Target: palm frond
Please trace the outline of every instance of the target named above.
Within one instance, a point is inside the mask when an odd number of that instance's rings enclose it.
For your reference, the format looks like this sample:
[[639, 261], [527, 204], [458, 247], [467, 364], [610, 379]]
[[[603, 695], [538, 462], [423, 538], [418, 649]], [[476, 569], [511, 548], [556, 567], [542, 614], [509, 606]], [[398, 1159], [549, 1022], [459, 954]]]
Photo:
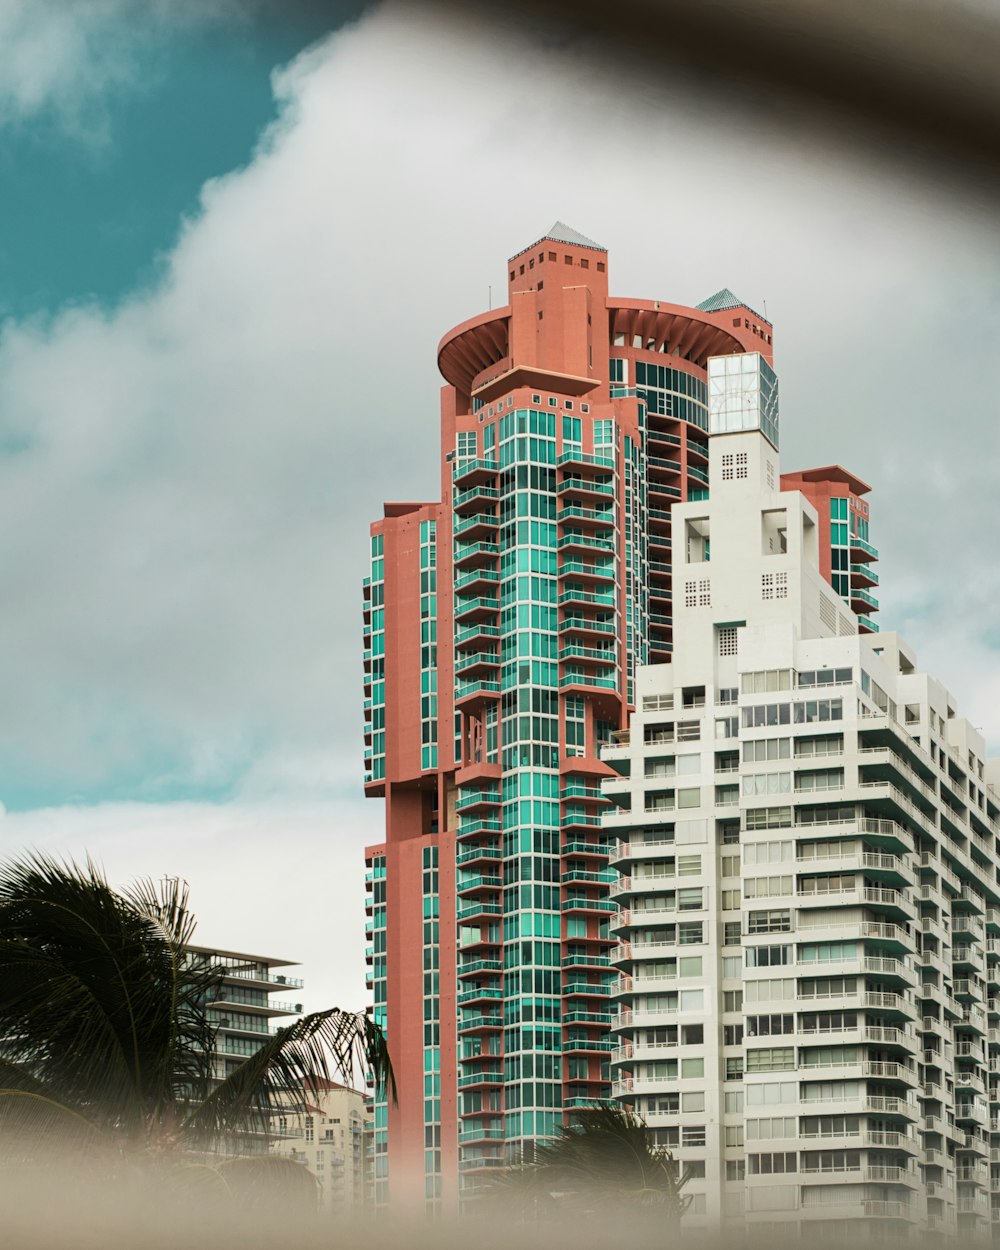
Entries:
[[108, 1143], [98, 1127], [77, 1112], [38, 1093], [15, 1089], [0, 1089], [0, 1164], [57, 1165], [68, 1157], [78, 1160], [85, 1154], [98, 1150], [107, 1149]]
[[384, 1034], [365, 1014], [332, 1010], [305, 1015], [280, 1031], [241, 1064], [199, 1104], [192, 1107], [182, 1121], [182, 1131], [194, 1142], [212, 1141], [227, 1134], [251, 1132], [269, 1134], [274, 1113], [295, 1108], [312, 1081], [340, 1079], [350, 1082], [359, 1070], [370, 1072], [380, 1090], [388, 1090], [395, 1100], [395, 1080]]

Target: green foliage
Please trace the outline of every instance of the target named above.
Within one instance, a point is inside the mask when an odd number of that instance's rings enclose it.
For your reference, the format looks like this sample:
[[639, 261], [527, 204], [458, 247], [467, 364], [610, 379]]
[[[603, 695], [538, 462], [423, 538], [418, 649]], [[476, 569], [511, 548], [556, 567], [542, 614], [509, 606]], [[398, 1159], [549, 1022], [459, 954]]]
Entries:
[[654, 1207], [659, 1220], [675, 1224], [690, 1201], [681, 1194], [688, 1177], [681, 1175], [670, 1152], [654, 1144], [651, 1129], [627, 1107], [599, 1103], [575, 1113], [574, 1124], [561, 1127], [557, 1139], [536, 1145], [534, 1162], [501, 1174], [493, 1184], [494, 1197], [517, 1200], [524, 1210], [532, 1209], [539, 1214], [568, 1207], [577, 1215], [611, 1213], [617, 1208]]
[[245, 1133], [267, 1133], [274, 1108], [314, 1077], [349, 1079], [359, 1064], [395, 1092], [384, 1035], [366, 1016], [334, 1009], [305, 1016], [279, 1031], [221, 1082], [212, 1081], [212, 1054], [215, 1031], [204, 1006], [222, 979], [218, 969], [196, 965], [185, 953], [195, 929], [186, 884], [170, 879], [158, 886], [144, 880], [123, 891], [114, 890], [94, 863], [65, 864], [39, 855], [0, 866], [0, 1149], [6, 1158], [25, 1162], [50, 1156], [56, 1145], [75, 1154], [174, 1156], [186, 1150], [206, 1149]]

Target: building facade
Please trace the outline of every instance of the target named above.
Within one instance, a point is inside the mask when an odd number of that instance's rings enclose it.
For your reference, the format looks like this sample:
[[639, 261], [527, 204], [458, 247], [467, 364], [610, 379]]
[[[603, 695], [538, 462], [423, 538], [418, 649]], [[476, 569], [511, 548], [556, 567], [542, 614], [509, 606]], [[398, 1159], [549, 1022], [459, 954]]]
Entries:
[[[874, 553], [862, 521], [863, 485], [840, 469], [780, 477], [776, 411], [768, 412], [761, 359], [749, 354], [709, 362], [711, 496], [674, 508], [674, 651], [671, 662], [638, 670], [635, 714], [602, 757], [618, 774], [603, 787], [617, 809], [602, 824], [613, 845], [614, 936], [613, 1095], [636, 1109], [691, 1172], [691, 1224], [844, 1240], [987, 1239], [1000, 1216], [1000, 796], [1000, 762], [987, 760], [983, 739], [897, 635], [874, 632], [868, 614], [849, 607]], [[827, 562], [835, 549], [846, 548], [846, 563]]]
[[668, 659], [672, 649], [671, 507], [708, 491], [708, 358], [758, 349], [766, 366], [772, 356], [772, 326], [726, 290], [697, 308], [609, 296], [607, 251], [560, 224], [509, 262], [507, 303], [457, 326], [441, 341], [441, 494], [434, 502], [388, 504], [371, 529], [371, 574], [365, 585], [366, 792], [386, 801], [385, 842], [369, 849], [370, 975], [376, 1018], [387, 1027], [400, 1087], [400, 1105], [375, 1107], [376, 1194], [452, 1204], [491, 1170], [527, 1157], [536, 1138], [552, 1136], [567, 1110], [610, 1094], [610, 871], [602, 815], [600, 747], [626, 722], [638, 666]]
[[218, 990], [207, 1006], [207, 1019], [216, 1026], [215, 1077], [221, 1081], [270, 1038], [279, 1026], [274, 1023], [278, 1019], [284, 1027], [292, 1022], [287, 1017], [302, 1014], [302, 1004], [284, 998], [302, 989], [303, 980], [277, 970], [296, 966], [293, 961], [198, 946], [188, 946], [188, 956], [193, 966], [211, 965], [222, 973]]
[[369, 1201], [370, 1132], [366, 1093], [319, 1077], [313, 1077], [300, 1102], [286, 1114], [278, 1117], [278, 1135], [271, 1145], [272, 1154], [292, 1159], [306, 1166], [316, 1179], [321, 1212], [332, 1218], [363, 1212]]

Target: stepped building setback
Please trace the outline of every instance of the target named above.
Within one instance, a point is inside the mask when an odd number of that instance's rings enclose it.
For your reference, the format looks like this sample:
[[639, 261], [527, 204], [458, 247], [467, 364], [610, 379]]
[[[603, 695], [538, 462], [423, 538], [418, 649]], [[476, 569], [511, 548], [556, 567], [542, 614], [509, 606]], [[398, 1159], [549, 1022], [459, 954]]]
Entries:
[[[846, 570], [848, 602], [865, 586], [871, 548], [859, 529], [862, 483], [837, 470], [779, 479], [776, 413], [765, 411], [758, 356], [709, 360], [711, 497], [673, 509], [674, 651], [672, 662], [638, 670], [636, 712], [602, 757], [619, 775], [602, 786], [618, 812], [604, 815], [615, 881], [612, 1091], [641, 1115], [691, 1172], [691, 1225], [833, 1238], [982, 1242], [1000, 1220], [1000, 798], [1000, 761], [986, 759], [984, 741], [897, 635], [871, 633], [830, 582]], [[834, 551], [847, 548], [846, 566], [829, 563], [831, 518]], [[734, 400], [743, 420], [729, 424], [725, 410]], [[857, 516], [841, 543], [836, 525]]]
[[[386, 799], [385, 839], [368, 850], [369, 971], [376, 1019], [387, 1028], [400, 1088], [398, 1106], [375, 1104], [374, 1150], [376, 1202], [405, 1197], [452, 1207], [496, 1168], [530, 1157], [534, 1141], [552, 1136], [574, 1108], [611, 1096], [628, 1071], [612, 1061], [611, 1013], [619, 983], [611, 959], [621, 921], [602, 813], [610, 806], [600, 784], [613, 770], [600, 756], [637, 702], [637, 678], [670, 661], [676, 645], [677, 596], [702, 595], [673, 571], [679, 549], [713, 557], [712, 536], [700, 525], [710, 486], [745, 484], [743, 461], [719, 461], [709, 436], [710, 360], [752, 360], [755, 392], [734, 390], [717, 415], [727, 430], [743, 430], [747, 414], [778, 419], [771, 324], [726, 289], [697, 307], [608, 295], [608, 252], [559, 223], [509, 262], [507, 303], [456, 326], [441, 341], [441, 495], [433, 502], [389, 503], [371, 529], [371, 574], [364, 585], [366, 793]], [[816, 504], [812, 551], [830, 590], [824, 601], [856, 629], [872, 632], [874, 572], [865, 484], [836, 465], [779, 481], [775, 455], [768, 490], [790, 486]], [[766, 536], [781, 564], [791, 530], [775, 521]], [[679, 527], [677, 506], [696, 502]]]

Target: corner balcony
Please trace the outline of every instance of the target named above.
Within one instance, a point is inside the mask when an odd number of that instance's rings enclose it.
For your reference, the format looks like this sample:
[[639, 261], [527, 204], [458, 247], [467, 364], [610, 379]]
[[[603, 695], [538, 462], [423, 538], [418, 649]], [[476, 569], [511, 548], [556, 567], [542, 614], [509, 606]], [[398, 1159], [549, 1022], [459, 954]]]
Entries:
[[477, 986], [461, 992], [457, 996], [456, 1001], [459, 1006], [468, 1006], [480, 1003], [488, 1005], [495, 1005], [503, 1001], [503, 990], [494, 984], [485, 986]]
[[615, 496], [615, 490], [613, 482], [573, 475], [566, 477], [556, 485], [556, 493], [562, 499], [576, 499], [595, 502], [599, 504], [605, 501], [613, 501]]
[[879, 584], [879, 576], [869, 564], [860, 564], [852, 563], [849, 568], [852, 587], [868, 588]]
[[476, 567], [458, 576], [454, 583], [454, 591], [462, 596], [475, 595], [495, 596], [500, 580], [499, 571], [485, 567]]
[[481, 620], [475, 621], [455, 632], [455, 644], [457, 650], [464, 650], [473, 647], [481, 648], [483, 643], [499, 640], [501, 631], [499, 627], [491, 623], [487, 617]]
[[461, 898], [473, 898], [483, 894], [496, 896], [502, 887], [502, 881], [500, 875], [486, 874], [472, 874], [456, 883], [456, 895]]
[[[458, 979], [477, 977], [489, 974], [499, 974], [502, 970], [502, 961], [498, 958], [479, 958], [468, 962], [460, 963], [456, 973]], [[475, 1001], [470, 998], [462, 1001]]]
[[498, 788], [489, 788], [487, 789], [465, 789], [461, 790], [455, 805], [456, 811], [461, 814], [476, 811], [481, 812], [498, 807], [501, 802]]
[[560, 578], [571, 578], [575, 581], [600, 583], [613, 585], [615, 578], [615, 572], [613, 562], [608, 561], [599, 564], [589, 563], [578, 560], [570, 560], [565, 562], [559, 567], [558, 574]]
[[575, 449], [562, 452], [557, 461], [559, 467], [567, 469], [571, 467], [576, 468], [581, 474], [590, 473], [601, 476], [606, 475], [614, 470], [615, 464], [613, 455], [590, 454]]
[[457, 1021], [457, 1031], [459, 1036], [496, 1032], [502, 1030], [503, 1026], [502, 1016], [498, 1014], [490, 1014], [461, 1018]]
[[456, 514], [468, 514], [479, 510], [484, 507], [488, 509], [495, 508], [499, 499], [499, 491], [494, 487], [479, 483], [456, 493], [453, 502], [453, 507]]
[[468, 487], [475, 484], [485, 483], [495, 479], [499, 469], [497, 462], [477, 459], [455, 462], [453, 472], [453, 481], [456, 486]]
[[555, 544], [560, 552], [575, 551], [585, 555], [595, 553], [600, 556], [613, 555], [617, 549], [613, 540], [583, 530], [574, 528], [565, 531]]
[[470, 598], [455, 598], [455, 620], [464, 622], [494, 620], [499, 609], [499, 599], [495, 597], [474, 597]]
[[485, 676], [498, 670], [500, 665], [500, 658], [497, 652], [483, 652], [461, 653], [457, 656], [454, 669], [456, 677], [466, 679], [461, 684], [469, 684], [469, 679]]
[[486, 563], [494, 563], [499, 555], [499, 545], [492, 542], [477, 542], [479, 543], [456, 544], [453, 562], [456, 569], [469, 567], [475, 564]]
[[595, 648], [582, 646], [577, 644], [566, 644], [559, 649], [559, 661], [564, 664], [576, 661], [582, 664], [589, 664], [605, 666], [616, 666], [618, 662], [618, 652], [616, 648], [610, 647]]
[[557, 601], [559, 606], [563, 608], [582, 606], [609, 612], [614, 611], [617, 603], [614, 592], [596, 593], [581, 584], [567, 586], [559, 592]]
[[858, 587], [851, 586], [850, 595], [850, 605], [852, 610], [859, 615], [866, 615], [879, 609], [878, 600], [867, 591]]
[[587, 530], [592, 529], [607, 533], [615, 528], [614, 510], [610, 508], [604, 509], [587, 508], [579, 505], [567, 505], [558, 510], [556, 519], [560, 525], [570, 527], [577, 530]]
[[878, 552], [876, 548], [866, 541], [852, 534], [849, 539], [851, 562], [867, 562], [878, 560]]
[[460, 538], [468, 542], [472, 542], [476, 540], [491, 540], [495, 539], [499, 523], [496, 515], [481, 513], [476, 513], [455, 521], [454, 530], [454, 536], [456, 540]]
[[603, 617], [594, 619], [580, 616], [569, 616], [560, 622], [558, 627], [560, 635], [579, 635], [583, 637], [607, 638], [616, 639], [618, 634], [612, 617]]
[[602, 842], [583, 839], [570, 838], [561, 845], [559, 854], [563, 859], [572, 857], [597, 860], [601, 861], [602, 865], [607, 863], [608, 851], [608, 845]]
[[459, 681], [455, 683], [455, 707], [470, 705], [488, 699], [498, 699], [500, 695], [500, 684], [498, 680], [481, 677], [466, 681]]

